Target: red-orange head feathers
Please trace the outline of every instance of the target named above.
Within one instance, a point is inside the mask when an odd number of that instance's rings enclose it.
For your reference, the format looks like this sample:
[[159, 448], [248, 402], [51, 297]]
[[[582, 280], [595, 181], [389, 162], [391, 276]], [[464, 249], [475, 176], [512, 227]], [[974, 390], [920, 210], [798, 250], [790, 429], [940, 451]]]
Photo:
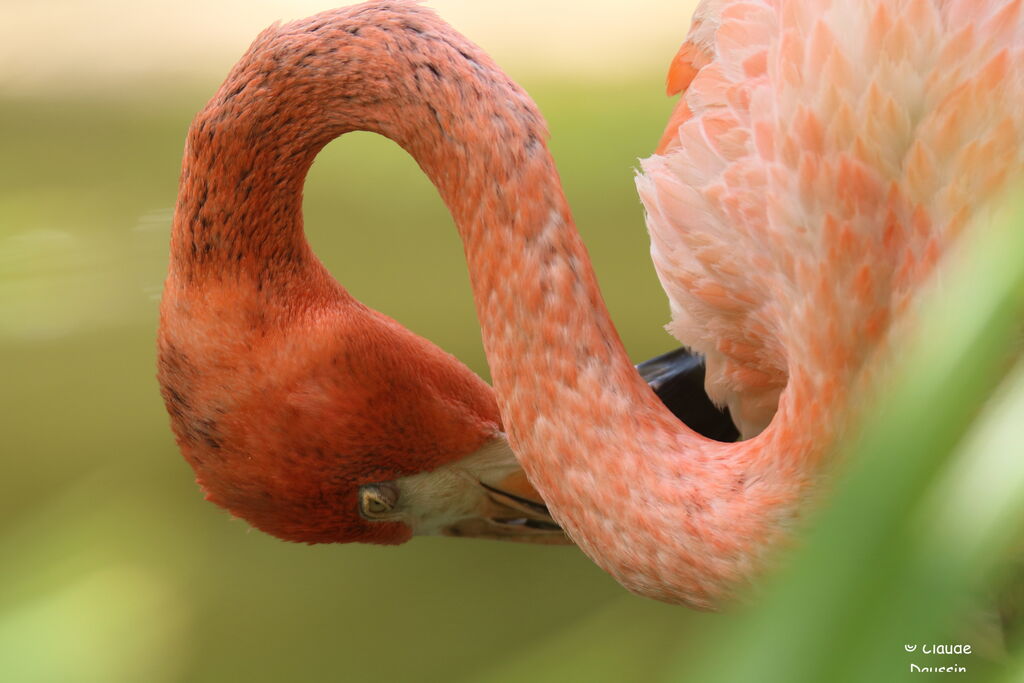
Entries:
[[[266, 532], [287, 540], [315, 543], [356, 541], [389, 544], [406, 542], [413, 533], [458, 533], [458, 523], [480, 515], [493, 497], [483, 485], [500, 486], [519, 471], [500, 431], [500, 420], [491, 388], [453, 357], [389, 319], [349, 299], [332, 308], [239, 334], [211, 288], [201, 306], [185, 306], [172, 298], [165, 300], [160, 340], [160, 383], [179, 445], [209, 499]], [[187, 325], [179, 309], [190, 308]], [[517, 517], [507, 510], [501, 520]]]

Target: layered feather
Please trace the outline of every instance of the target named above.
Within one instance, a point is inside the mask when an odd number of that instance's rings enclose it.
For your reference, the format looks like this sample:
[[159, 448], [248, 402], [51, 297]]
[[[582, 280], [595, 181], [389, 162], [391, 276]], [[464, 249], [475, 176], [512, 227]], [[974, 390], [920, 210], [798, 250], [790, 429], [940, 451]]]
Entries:
[[656, 155], [644, 161], [637, 185], [646, 210], [654, 264], [671, 306], [670, 332], [685, 344], [706, 355], [708, 394], [731, 410], [745, 436], [756, 434], [772, 419], [782, 389], [795, 380], [824, 404], [838, 399], [886, 340], [924, 281], [961, 232], [1022, 168], [1022, 131], [1024, 124], [1024, 24], [1021, 0], [703, 0], [695, 13], [693, 29], [670, 68], [669, 91], [684, 91]]

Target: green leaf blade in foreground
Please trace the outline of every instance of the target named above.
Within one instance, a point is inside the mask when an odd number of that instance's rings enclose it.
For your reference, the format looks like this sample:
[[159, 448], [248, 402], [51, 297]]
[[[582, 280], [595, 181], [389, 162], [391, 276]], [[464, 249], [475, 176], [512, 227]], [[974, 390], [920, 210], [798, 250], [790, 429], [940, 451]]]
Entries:
[[[967, 251], [966, 258], [955, 266], [940, 301], [932, 301], [878, 410], [842, 458], [848, 465], [838, 476], [828, 505], [821, 511], [788, 569], [766, 590], [757, 607], [724, 630], [707, 658], [695, 665], [679, 662], [673, 680], [733, 683], [737, 681], [793, 683], [831, 681], [896, 680], [909, 669], [904, 643], [932, 642], [945, 636], [998, 566], [1021, 526], [1020, 500], [1024, 500], [1024, 473], [999, 456], [952, 459], [985, 403], [1005, 377], [1008, 360], [1017, 349], [1024, 302], [1024, 203], [1017, 201]], [[952, 552], [942, 542], [951, 523], [949, 510], [964, 508], [954, 482], [973, 480], [977, 485], [973, 495], [986, 496], [985, 477], [975, 469], [1001, 465], [1005, 468], [997, 495], [986, 497], [984, 514], [972, 516], [968, 528], [958, 527], [957, 539], [975, 538]], [[1003, 431], [1002, 442], [1020, 443], [1022, 430], [1004, 416], [994, 429]]]

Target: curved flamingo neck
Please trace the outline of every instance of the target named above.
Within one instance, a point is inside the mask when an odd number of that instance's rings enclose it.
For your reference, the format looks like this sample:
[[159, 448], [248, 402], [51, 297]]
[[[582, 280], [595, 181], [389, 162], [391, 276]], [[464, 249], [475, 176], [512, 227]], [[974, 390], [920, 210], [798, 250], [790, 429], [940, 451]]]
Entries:
[[653, 597], [707, 607], [754, 571], [759, 553], [783, 527], [801, 487], [800, 476], [773, 477], [762, 456], [773, 438], [771, 428], [756, 441], [726, 445], [705, 440], [682, 425], [664, 408], [634, 370], [611, 321], [546, 146], [547, 128], [532, 102], [486, 55], [420, 6], [398, 3], [359, 6], [322, 14], [262, 33], [197, 120], [188, 144], [182, 184], [219, 165], [218, 186], [196, 181], [183, 199], [172, 254], [183, 274], [246, 272], [260, 287], [268, 278], [283, 285], [323, 272], [305, 244], [300, 214], [301, 185], [315, 155], [330, 139], [354, 129], [383, 133], [410, 152], [438, 188], [455, 219], [465, 247], [485, 347], [509, 438], [525, 469], [555, 515], [583, 550], [627, 587]]
[[[217, 93], [195, 119], [187, 137], [171, 244], [172, 269], [189, 278], [194, 276], [221, 277], [233, 273], [248, 273], [262, 286], [266, 280], [286, 282], [308, 267], [311, 253], [304, 238], [301, 208], [303, 183], [317, 153], [333, 137], [317, 119], [302, 118], [314, 103], [299, 107], [281, 79], [272, 72], [254, 74], [252, 60], [237, 65]], [[267, 36], [266, 32], [254, 43], [254, 49]]]

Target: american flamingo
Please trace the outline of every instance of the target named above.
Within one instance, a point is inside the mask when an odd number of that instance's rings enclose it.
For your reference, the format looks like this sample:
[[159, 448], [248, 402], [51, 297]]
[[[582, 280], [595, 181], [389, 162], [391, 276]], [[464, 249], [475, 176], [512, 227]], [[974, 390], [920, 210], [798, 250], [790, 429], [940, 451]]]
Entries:
[[[292, 541], [400, 543], [414, 534], [439, 533], [547, 543], [567, 542], [516, 463], [503, 435], [493, 390], [459, 361], [387, 317], [360, 304], [335, 282], [308, 248], [301, 230], [301, 182], [316, 152], [329, 138], [311, 130], [295, 133], [311, 102], [300, 103], [290, 123], [259, 112], [274, 102], [283, 107], [281, 75], [265, 67], [281, 51], [305, 50], [313, 75], [328, 63], [339, 33], [350, 41], [364, 29], [375, 38], [355, 41], [348, 52], [379, 59], [383, 30], [439, 27], [431, 15], [384, 5], [324, 14], [306, 22], [265, 33], [189, 131], [159, 330], [159, 379], [178, 443], [210, 499], [269, 533]], [[680, 349], [637, 366], [669, 407], [702, 432], [726, 441], [737, 437], [731, 421], [710, 403], [703, 391], [703, 364]], [[286, 144], [258, 144], [262, 131]], [[381, 76], [387, 76], [388, 64], [380, 63]]]
[[[161, 379], [181, 444], [213, 499], [246, 508], [249, 520], [280, 535], [315, 530], [317, 540], [401, 541], [410, 530], [387, 519], [364, 523], [334, 511], [355, 509], [357, 483], [434, 469], [452, 453], [478, 450], [499, 422], [480, 397], [486, 390], [441, 361], [412, 417], [392, 416], [403, 443], [386, 458], [409, 457], [385, 473], [371, 457], [341, 465], [322, 456], [350, 436], [330, 421], [381, 405], [358, 390], [354, 400], [331, 386], [338, 366], [359, 375], [412, 352], [428, 354], [386, 319], [356, 304], [319, 266], [302, 237], [299, 200], [302, 181], [317, 150], [336, 136], [357, 128], [385, 134], [409, 151], [438, 187], [463, 238], [488, 360], [509, 440], [530, 481], [573, 541], [628, 589], [656, 598], [710, 608], [757, 572], [793, 525], [850, 410], [849, 396], [871, 376], [872, 360], [960, 231], [1020, 166], [1021, 0], [704, 0], [670, 72], [670, 90], [686, 90], [659, 148], [637, 182], [648, 213], [654, 261], [672, 304], [674, 334], [709, 357], [708, 391], [733, 408], [748, 441], [729, 444], [706, 440], [673, 418], [630, 364], [608, 315], [544, 142], [547, 129], [532, 103], [482, 52], [421, 7], [398, 2], [356, 6], [264, 31], [193, 125], [186, 152], [160, 333]], [[437, 403], [464, 405], [461, 437], [436, 432]], [[340, 359], [331, 353], [340, 336], [358, 341], [366, 325], [379, 331]], [[300, 500], [278, 500], [285, 481], [302, 481]], [[226, 435], [248, 460], [218, 458]], [[386, 509], [390, 497], [372, 489], [374, 505]], [[422, 442], [453, 444], [440, 454]], [[383, 373], [402, 383], [402, 366]]]

